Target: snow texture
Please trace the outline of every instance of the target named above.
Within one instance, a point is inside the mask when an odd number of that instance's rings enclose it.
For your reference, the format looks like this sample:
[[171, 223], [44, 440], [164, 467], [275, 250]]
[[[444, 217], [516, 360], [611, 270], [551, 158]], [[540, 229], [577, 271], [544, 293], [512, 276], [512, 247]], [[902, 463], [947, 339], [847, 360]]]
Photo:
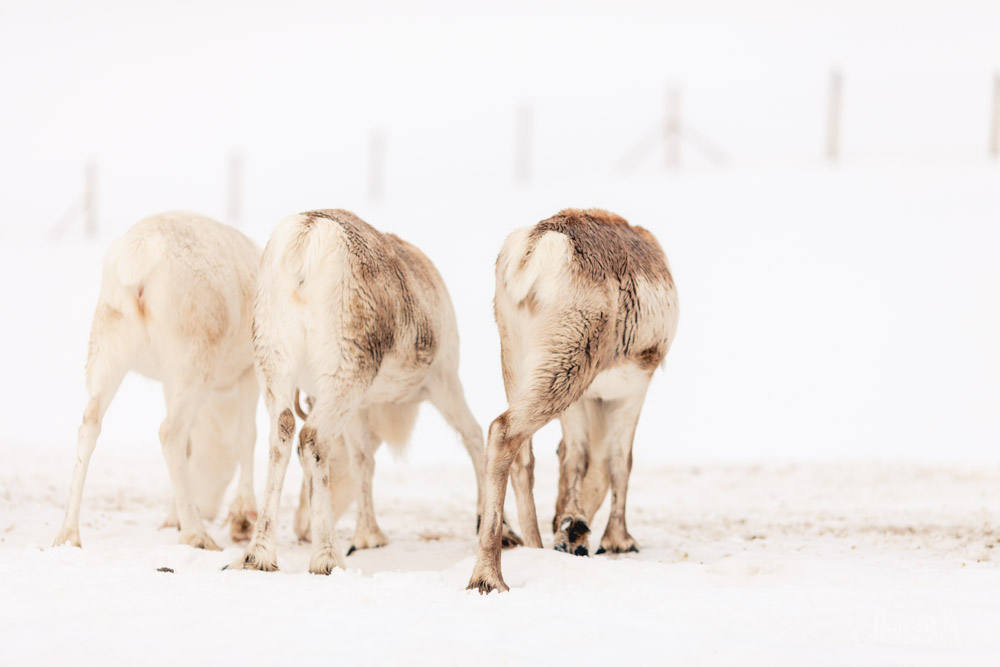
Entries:
[[[596, 664], [990, 664], [1000, 652], [1000, 533], [1000, 261], [1000, 168], [986, 157], [1000, 7], [996, 2], [792, 2], [784, 0], [671, 2], [518, 2], [488, 7], [462, 2], [321, 3], [297, 0], [267, 9], [233, 1], [172, 3], [169, 11], [147, 3], [6, 1], [0, 10], [0, 242], [0, 316], [0, 664]], [[536, 497], [546, 549], [505, 551], [502, 565], [510, 593], [484, 597], [465, 591], [475, 550], [475, 481], [459, 441], [430, 407], [422, 409], [404, 461], [379, 452], [374, 485], [376, 512], [390, 545], [348, 557], [348, 570], [321, 577], [306, 574], [309, 546], [295, 543], [291, 523], [301, 474], [294, 457], [285, 483], [278, 533], [279, 573], [220, 571], [242, 553], [218, 519], [208, 527], [223, 553], [180, 547], [175, 531], [159, 530], [171, 492], [156, 433], [164, 411], [160, 387], [130, 375], [107, 413], [83, 495], [80, 549], [49, 547], [61, 522], [84, 400], [83, 365], [103, 254], [113, 239], [146, 214], [183, 207], [226, 221], [226, 161], [231, 151], [244, 157], [241, 229], [262, 245], [281, 217], [313, 208], [342, 207], [416, 244], [437, 264], [455, 303], [461, 340], [461, 374], [470, 407], [484, 428], [504, 407], [497, 332], [492, 320], [493, 264], [504, 236], [567, 207], [603, 206], [655, 232], [669, 256], [681, 299], [678, 338], [651, 387], [636, 437], [627, 521], [642, 553], [578, 558], [551, 550], [558, 428], [551, 424], [536, 436]], [[822, 163], [829, 75], [835, 67], [844, 75], [841, 161]], [[665, 169], [664, 102], [673, 86], [681, 95], [681, 123], [696, 140], [683, 142], [681, 169]], [[82, 167], [89, 158], [97, 163], [99, 235], [84, 239], [79, 213]], [[528, 173], [515, 182], [515, 117], [532, 119]], [[266, 417], [258, 410], [257, 499], [264, 485]], [[355, 520], [350, 512], [337, 526], [346, 545]], [[595, 520], [592, 548], [604, 527], [606, 506]], [[702, 139], [725, 154], [716, 165]], [[384, 145], [381, 176], [372, 145]]]

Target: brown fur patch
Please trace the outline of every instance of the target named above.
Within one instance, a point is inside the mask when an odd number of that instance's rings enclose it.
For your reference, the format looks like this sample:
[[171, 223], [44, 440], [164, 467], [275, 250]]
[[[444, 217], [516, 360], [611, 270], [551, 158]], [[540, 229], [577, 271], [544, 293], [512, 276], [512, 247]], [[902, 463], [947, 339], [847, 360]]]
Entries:
[[532, 243], [548, 231], [555, 231], [564, 235], [570, 240], [575, 252], [574, 261], [584, 274], [596, 281], [602, 281], [611, 276], [624, 278], [632, 274], [643, 275], [651, 280], [670, 282], [671, 278], [664, 253], [653, 235], [643, 228], [629, 225], [622, 217], [601, 209], [565, 209], [554, 216], [537, 224], [533, 229], [530, 236]]
[[287, 408], [280, 413], [278, 422], [279, 434], [279, 438], [284, 442], [290, 441], [295, 428], [295, 419], [291, 410]]
[[307, 425], [302, 428], [300, 435], [300, 455], [304, 457], [309, 457], [313, 458], [318, 466], [323, 467], [325, 460], [325, 450], [318, 445], [317, 440], [317, 428]]
[[527, 310], [530, 314], [535, 315], [538, 310], [538, 302], [534, 292], [529, 292], [527, 296], [518, 304], [518, 308]]
[[98, 423], [99, 415], [99, 403], [95, 400], [90, 400], [83, 414], [82, 422], [87, 425], [95, 425]]
[[640, 308], [638, 301], [638, 281], [643, 278], [653, 285], [673, 286], [673, 281], [664, 253], [653, 235], [643, 228], [631, 226], [621, 217], [601, 209], [565, 209], [554, 216], [537, 224], [530, 233], [526, 257], [533, 251], [534, 245], [543, 234], [552, 231], [565, 235], [574, 249], [573, 262], [584, 279], [600, 285], [617, 283], [619, 296], [615, 329], [617, 333], [616, 355], [628, 355], [635, 340]]
[[145, 307], [145, 303], [143, 299], [144, 293], [144, 286], [140, 285], [138, 291], [136, 299], [136, 307], [139, 317], [143, 320], [147, 320], [147, 312]]
[[645, 370], [653, 370], [662, 362], [664, 355], [658, 346], [653, 346], [639, 352], [632, 357], [639, 367]]
[[435, 358], [438, 348], [436, 325], [432, 316], [441, 306], [441, 294], [444, 290], [443, 281], [431, 262], [417, 248], [394, 235], [379, 232], [352, 213], [341, 209], [304, 212], [305, 224], [312, 225], [319, 219], [328, 219], [340, 226], [348, 249], [350, 268], [356, 285], [347, 304], [348, 320], [345, 324], [357, 353], [353, 361], [362, 376], [374, 377], [387, 355], [396, 354], [417, 368], [429, 366]]

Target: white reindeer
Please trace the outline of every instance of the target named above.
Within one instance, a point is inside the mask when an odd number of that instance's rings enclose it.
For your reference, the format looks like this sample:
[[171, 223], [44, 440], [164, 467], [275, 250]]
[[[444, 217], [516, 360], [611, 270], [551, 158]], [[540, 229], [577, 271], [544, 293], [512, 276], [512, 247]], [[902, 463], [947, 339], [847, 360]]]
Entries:
[[252, 335], [252, 306], [260, 253], [259, 247], [238, 231], [202, 216], [187, 212], [170, 212], [144, 218], [111, 246], [104, 260], [100, 294], [92, 325], [86, 368], [86, 384], [89, 397], [78, 434], [77, 456], [64, 523], [54, 542], [80, 546], [79, 513], [86, 474], [105, 413], [129, 369], [163, 383], [167, 412], [158, 433], [175, 495], [165, 525], [179, 525], [181, 543], [200, 548], [219, 549], [200, 520], [213, 518], [239, 462], [240, 472], [237, 495], [230, 508], [231, 537], [246, 540], [256, 514], [252, 467], [258, 389], [253, 370]]
[[[400, 445], [409, 437], [420, 402], [427, 398], [458, 433], [473, 463], [480, 491], [478, 505], [481, 509], [484, 464], [482, 432], [466, 404], [458, 374], [458, 334], [453, 308], [442, 280], [432, 263], [415, 247], [393, 235], [380, 233], [347, 210], [323, 210], [289, 216], [277, 225], [264, 251], [255, 310], [255, 362], [271, 423], [269, 468], [261, 514], [243, 558], [234, 567], [265, 570], [277, 570], [275, 529], [278, 506], [295, 428], [295, 390], [301, 387], [313, 401], [300, 435], [300, 455], [306, 477], [303, 497], [311, 495], [308, 523], [312, 546], [309, 571], [326, 574], [344, 562], [334, 534], [334, 523], [357, 487], [358, 518], [351, 549], [381, 546], [387, 541], [375, 520], [372, 498], [373, 454], [383, 439]], [[520, 542], [509, 530], [500, 539]], [[298, 530], [304, 531], [305, 517], [299, 517]]]
[[500, 571], [501, 515], [509, 474], [517, 501], [520, 527], [529, 546], [542, 547], [534, 506], [532, 435], [555, 417], [560, 419], [564, 436], [560, 445], [560, 490], [557, 502], [555, 549], [581, 555], [588, 555], [589, 525], [610, 484], [612, 497], [609, 521], [599, 550], [618, 553], [639, 550], [625, 525], [625, 506], [635, 428], [653, 370], [661, 364], [673, 340], [677, 322], [677, 296], [666, 257], [651, 233], [605, 211], [568, 209], [530, 228], [518, 229], [506, 239], [497, 261], [495, 312], [501, 339], [502, 367], [509, 408], [491, 424], [488, 435], [485, 504], [475, 567], [468, 587], [483, 592], [508, 590]]

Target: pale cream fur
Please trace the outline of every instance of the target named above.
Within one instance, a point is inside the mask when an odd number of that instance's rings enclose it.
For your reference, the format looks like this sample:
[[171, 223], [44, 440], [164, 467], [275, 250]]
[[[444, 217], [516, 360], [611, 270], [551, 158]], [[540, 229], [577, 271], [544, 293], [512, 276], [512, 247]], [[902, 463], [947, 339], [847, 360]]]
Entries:
[[542, 546], [533, 496], [533, 457], [531, 439], [536, 430], [558, 417], [564, 435], [559, 447], [560, 481], [555, 522], [555, 549], [579, 555], [589, 555], [589, 524], [610, 487], [612, 494], [611, 514], [598, 551], [621, 552], [639, 549], [625, 526], [625, 504], [635, 428], [653, 370], [662, 363], [673, 341], [677, 324], [677, 295], [665, 256], [651, 233], [605, 211], [568, 209], [535, 226], [514, 231], [503, 244], [496, 265], [495, 313], [500, 334], [503, 375], [509, 408], [491, 424], [487, 447], [487, 488], [477, 556], [469, 588], [483, 592], [508, 590], [500, 571], [500, 518], [509, 477], [517, 501], [520, 524], [527, 545]]
[[277, 225], [264, 251], [255, 310], [255, 361], [271, 423], [269, 467], [261, 514], [244, 555], [233, 568], [277, 570], [276, 531], [278, 504], [292, 447], [294, 395], [299, 388], [310, 396], [312, 404], [299, 438], [299, 452], [305, 476], [295, 523], [296, 532], [313, 543], [309, 571], [324, 575], [345, 562], [334, 532], [335, 521], [354, 495], [359, 509], [351, 550], [379, 546], [388, 542], [375, 520], [372, 496], [374, 453], [384, 439], [399, 445], [407, 440], [419, 403], [428, 399], [460, 435], [473, 464], [479, 488], [485, 486], [482, 432], [466, 404], [458, 374], [458, 335], [454, 312], [445, 285], [429, 260], [414, 247], [392, 235], [380, 233], [346, 210], [323, 210], [289, 216]]
[[256, 514], [252, 466], [258, 387], [254, 376], [251, 337], [253, 287], [256, 281], [260, 249], [243, 234], [208, 218], [190, 212], [169, 212], [142, 219], [112, 245], [104, 259], [101, 289], [93, 321], [86, 367], [86, 384], [89, 397], [79, 431], [76, 461], [65, 519], [54, 543], [80, 546], [79, 515], [86, 473], [105, 413], [128, 370], [163, 383], [167, 414], [158, 431], [175, 495], [165, 525], [179, 525], [181, 543], [203, 548], [219, 549], [202, 525], [202, 518], [213, 518], [238, 464], [240, 471], [237, 495], [230, 508], [231, 534], [234, 539], [246, 539]]

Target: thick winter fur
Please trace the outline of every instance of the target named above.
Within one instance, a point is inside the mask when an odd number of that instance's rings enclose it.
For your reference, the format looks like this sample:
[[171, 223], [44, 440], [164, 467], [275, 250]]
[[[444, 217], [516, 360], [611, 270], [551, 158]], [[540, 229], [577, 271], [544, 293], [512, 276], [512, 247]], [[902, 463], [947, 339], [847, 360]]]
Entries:
[[500, 518], [509, 474], [517, 501], [520, 523], [527, 545], [542, 546], [532, 494], [533, 475], [532, 434], [555, 417], [561, 420], [563, 437], [560, 447], [560, 480], [556, 520], [555, 549], [588, 555], [589, 524], [610, 486], [612, 496], [610, 517], [600, 550], [616, 552], [638, 550], [625, 526], [625, 507], [634, 431], [652, 373], [662, 362], [674, 338], [678, 312], [676, 291], [665, 255], [652, 234], [606, 211], [568, 209], [530, 228], [517, 230], [506, 239], [497, 261], [495, 311], [501, 339], [502, 370], [509, 406], [491, 425], [488, 436], [485, 504], [476, 563], [468, 588], [482, 591], [507, 590], [500, 571]]
[[158, 432], [175, 494], [166, 524], [179, 525], [181, 543], [203, 548], [218, 549], [201, 522], [216, 515], [225, 489], [240, 463], [239, 490], [229, 512], [233, 539], [247, 539], [256, 510], [251, 477], [258, 389], [254, 375], [251, 335], [253, 290], [256, 282], [260, 249], [240, 232], [202, 216], [186, 212], [171, 212], [144, 218], [112, 245], [104, 260], [101, 290], [92, 325], [86, 368], [88, 399], [78, 435], [77, 455], [65, 521], [54, 542], [80, 546], [79, 513], [86, 473], [106, 411], [126, 373], [131, 370], [163, 383], [167, 414]]
[[458, 373], [458, 338], [454, 312], [444, 284], [430, 261], [415, 247], [393, 235], [380, 233], [347, 210], [322, 210], [290, 216], [277, 225], [264, 252], [255, 310], [254, 344], [256, 368], [272, 423], [267, 483], [261, 516], [239, 567], [271, 570], [277, 567], [274, 531], [280, 494], [291, 451], [296, 387], [306, 391], [313, 403], [299, 436], [299, 453], [306, 474], [295, 529], [313, 542], [310, 571], [324, 574], [345, 561], [334, 537], [334, 522], [356, 492], [358, 519], [351, 549], [382, 546], [387, 540], [375, 521], [372, 498], [373, 454], [383, 440], [398, 444], [405, 442], [412, 428], [419, 401], [429, 400], [459, 433], [473, 463], [480, 489], [485, 485], [482, 431], [466, 405]]

